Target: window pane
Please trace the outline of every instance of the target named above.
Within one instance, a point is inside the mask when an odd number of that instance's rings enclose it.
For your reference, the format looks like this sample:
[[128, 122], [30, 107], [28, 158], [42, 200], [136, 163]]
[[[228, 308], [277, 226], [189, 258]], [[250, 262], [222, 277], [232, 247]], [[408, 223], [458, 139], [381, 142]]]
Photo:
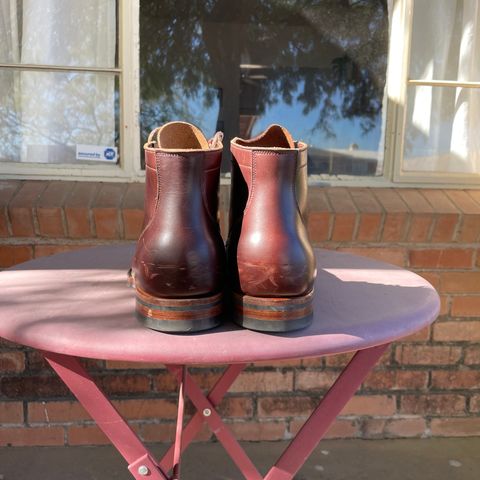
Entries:
[[403, 168], [404, 171], [421, 172], [480, 173], [480, 137], [477, 132], [480, 124], [480, 89], [476, 89], [418, 86], [420, 87], [409, 87]]
[[[23, 71], [8, 69], [0, 69], [0, 157], [0, 161], [14, 161], [44, 163], [92, 163], [88, 158], [115, 163], [119, 155], [112, 155], [118, 145], [119, 129], [119, 95], [118, 78], [113, 74], [95, 74], [79, 72], [62, 73]], [[106, 149], [101, 147], [111, 148], [104, 158], [98, 158], [95, 154], [95, 146], [104, 153]]]
[[290, 129], [295, 138], [310, 143], [309, 173], [376, 175], [382, 173], [383, 151], [382, 126], [384, 92], [388, 44], [388, 16], [386, 0], [330, 1], [268, 1], [262, 0], [187, 2], [176, 0], [141, 0], [140, 20], [141, 108], [142, 139], [146, 138], [150, 129], [166, 121], [180, 119], [196, 123], [208, 136], [221, 129], [225, 134], [225, 158], [229, 158], [229, 140], [236, 136], [247, 138], [255, 135], [271, 123], [280, 123]]
[[410, 79], [480, 81], [480, 57], [478, 53], [480, 49], [480, 9], [477, 0], [416, 0], [414, 4], [410, 70]]
[[22, 0], [18, 1], [0, 0], [0, 63], [95, 67], [114, 68], [117, 62], [117, 27], [116, 0]]

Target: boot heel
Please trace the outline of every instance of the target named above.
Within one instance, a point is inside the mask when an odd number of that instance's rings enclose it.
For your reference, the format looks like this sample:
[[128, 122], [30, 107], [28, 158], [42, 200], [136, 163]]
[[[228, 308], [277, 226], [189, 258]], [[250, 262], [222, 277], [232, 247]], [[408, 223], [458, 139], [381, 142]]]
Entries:
[[147, 327], [154, 330], [171, 333], [191, 333], [209, 329], [215, 327], [220, 324], [222, 315], [222, 295], [221, 293], [207, 297], [195, 298], [184, 298], [180, 299], [172, 298], [157, 298], [149, 295], [137, 287], [136, 292], [136, 314], [140, 321]]
[[307, 327], [313, 321], [313, 290], [307, 294], [299, 297], [279, 297], [275, 298], [267, 297], [256, 297], [245, 295], [233, 294], [234, 317], [234, 321], [245, 328], [253, 330], [269, 332], [287, 332]]

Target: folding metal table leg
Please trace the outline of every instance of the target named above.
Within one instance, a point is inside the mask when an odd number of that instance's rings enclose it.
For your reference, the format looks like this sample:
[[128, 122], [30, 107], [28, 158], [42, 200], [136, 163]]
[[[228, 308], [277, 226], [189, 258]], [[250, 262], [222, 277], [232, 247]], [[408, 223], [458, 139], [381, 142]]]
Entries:
[[309, 457], [339, 413], [354, 394], [369, 372], [377, 362], [389, 344], [386, 344], [358, 351], [342, 372], [314, 411], [276, 463], [266, 475], [265, 480], [291, 480]]
[[128, 463], [130, 472], [137, 480], [141, 480], [147, 477], [152, 480], [168, 480], [167, 476], [162, 472], [154, 458], [120, 414], [97, 386], [76, 358], [71, 356], [48, 352], [43, 352], [44, 357], [86, 410]]
[[[213, 387], [207, 396], [208, 401], [215, 407], [219, 405], [227, 391], [239, 375], [245, 368], [247, 364], [233, 364], [228, 367]], [[187, 424], [183, 432], [181, 451], [184, 451], [195, 437], [200, 430], [205, 420], [204, 412], [197, 411]], [[173, 465], [173, 461], [174, 445], [172, 445], [159, 462], [162, 471], [167, 472], [171, 470]]]

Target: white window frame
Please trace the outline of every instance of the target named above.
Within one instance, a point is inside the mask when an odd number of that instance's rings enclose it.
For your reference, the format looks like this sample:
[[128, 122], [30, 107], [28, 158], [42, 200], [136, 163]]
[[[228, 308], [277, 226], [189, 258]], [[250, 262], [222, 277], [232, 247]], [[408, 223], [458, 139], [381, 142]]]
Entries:
[[[408, 85], [419, 84], [423, 85], [480, 88], [480, 82], [459, 82], [421, 81], [409, 78], [409, 65], [413, 16], [413, 0], [391, 0], [390, 34], [384, 108], [386, 112], [385, 121], [383, 175], [377, 177], [343, 176], [333, 177], [317, 175], [309, 177], [309, 184], [375, 187], [430, 186], [434, 184], [439, 187], [474, 187], [480, 185], [480, 174], [460, 174], [428, 172], [422, 173], [403, 172], [401, 168], [404, 149], [404, 135], [406, 119], [406, 98]], [[144, 180], [145, 172], [141, 169], [140, 152], [141, 143], [139, 123], [140, 100], [139, 57], [139, 18], [140, 0], [119, 0], [119, 68], [107, 70], [117, 72], [120, 80], [120, 156], [118, 165], [33, 164], [9, 162], [0, 163], [3, 178], [69, 179], [74, 180], [128, 181], [132, 182]], [[47, 71], [63, 70], [60, 67], [43, 67]], [[88, 69], [78, 68], [82, 71], [104, 71], [108, 69]], [[222, 183], [230, 183], [229, 178], [222, 178]], [[18, 68], [29, 68], [20, 64]], [[64, 70], [75, 70], [64, 66]]]
[[403, 38], [407, 39], [401, 45], [395, 46], [393, 31], [392, 35], [391, 46], [395, 52], [396, 57], [390, 52], [390, 59], [401, 59], [403, 66], [397, 69], [389, 67], [392, 77], [388, 80], [389, 94], [389, 100], [393, 105], [395, 116], [394, 120], [395, 124], [394, 131], [399, 132], [392, 135], [394, 145], [391, 164], [393, 168], [393, 181], [397, 184], [433, 184], [449, 186], [474, 187], [480, 185], [480, 173], [426, 172], [412, 172], [402, 170], [402, 162], [404, 157], [405, 139], [405, 130], [407, 118], [407, 96], [408, 86], [420, 86], [462, 88], [480, 88], [480, 82], [447, 81], [441, 80], [422, 80], [410, 78], [409, 70], [413, 21], [414, 0], [399, 0], [394, 3], [393, 16], [397, 15], [396, 24], [398, 29], [403, 24]]
[[92, 68], [57, 66], [25, 65], [21, 64], [11, 65], [0, 64], [0, 67], [21, 70], [41, 71], [50, 72], [73, 71], [97, 73], [114, 73], [118, 75], [120, 92], [119, 147], [119, 163], [115, 165], [101, 164], [96, 165], [78, 164], [41, 164], [21, 162], [0, 162], [1, 178], [42, 179], [94, 180], [109, 181], [137, 181], [144, 178], [144, 173], [141, 169], [139, 149], [140, 142], [139, 119], [139, 58], [138, 54], [139, 46], [139, 0], [119, 0], [118, 39], [118, 54], [119, 64], [117, 68]]

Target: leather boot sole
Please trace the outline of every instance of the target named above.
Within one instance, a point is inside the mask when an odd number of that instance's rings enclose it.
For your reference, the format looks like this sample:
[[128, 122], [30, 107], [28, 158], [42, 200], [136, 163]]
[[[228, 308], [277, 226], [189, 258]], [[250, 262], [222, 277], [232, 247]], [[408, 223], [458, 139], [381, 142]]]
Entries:
[[192, 333], [216, 327], [220, 324], [223, 310], [222, 303], [222, 294], [220, 293], [208, 297], [194, 298], [158, 298], [150, 295], [136, 287], [136, 315], [143, 324], [149, 328], [154, 330], [171, 333]]
[[233, 293], [234, 321], [243, 327], [248, 329], [267, 332], [287, 332], [301, 329], [306, 327], [313, 321], [313, 290], [307, 294], [297, 297], [283, 297], [273, 298], [249, 296]]

